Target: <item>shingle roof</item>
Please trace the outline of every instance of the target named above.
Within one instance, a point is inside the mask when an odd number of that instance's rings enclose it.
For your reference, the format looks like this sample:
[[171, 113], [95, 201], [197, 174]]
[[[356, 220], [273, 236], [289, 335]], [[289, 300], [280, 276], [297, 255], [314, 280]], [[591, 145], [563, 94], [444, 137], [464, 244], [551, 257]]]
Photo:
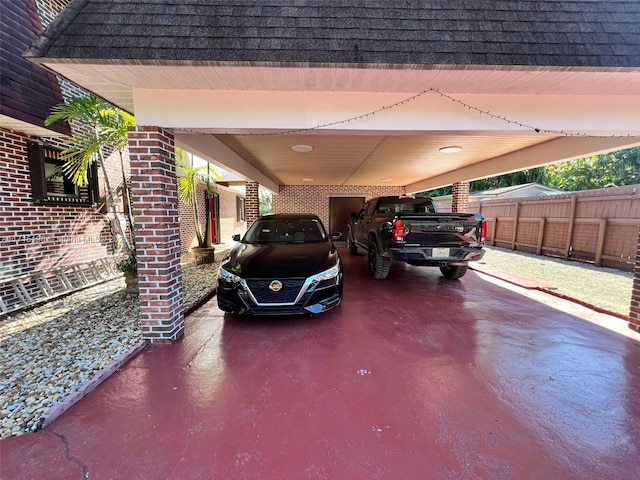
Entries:
[[636, 0], [574, 1], [540, 0], [517, 1], [471, 0], [293, 0], [74, 0], [29, 56], [50, 58], [216, 62], [284, 62], [390, 64], [491, 65], [609, 67], [640, 67], [640, 2]]
[[[42, 26], [38, 17], [35, 0], [22, 0], [3, 3], [0, 19], [0, 114], [40, 127], [44, 127], [44, 122], [53, 106], [64, 101], [56, 76], [20, 57], [24, 51], [42, 30]], [[56, 132], [70, 134], [70, 129], [67, 124], [57, 123], [47, 128]]]

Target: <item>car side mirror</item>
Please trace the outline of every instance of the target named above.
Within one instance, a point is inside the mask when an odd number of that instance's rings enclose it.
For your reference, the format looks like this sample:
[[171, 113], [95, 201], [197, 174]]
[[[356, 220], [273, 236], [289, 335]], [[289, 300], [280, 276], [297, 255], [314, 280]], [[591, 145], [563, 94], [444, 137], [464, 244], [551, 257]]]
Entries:
[[331, 234], [331, 240], [334, 241], [341, 240], [342, 236], [342, 233], [340, 232], [335, 232]]
[[232, 236], [232, 240], [238, 242], [240, 241], [241, 237], [241, 235], [239, 234], [235, 234]]

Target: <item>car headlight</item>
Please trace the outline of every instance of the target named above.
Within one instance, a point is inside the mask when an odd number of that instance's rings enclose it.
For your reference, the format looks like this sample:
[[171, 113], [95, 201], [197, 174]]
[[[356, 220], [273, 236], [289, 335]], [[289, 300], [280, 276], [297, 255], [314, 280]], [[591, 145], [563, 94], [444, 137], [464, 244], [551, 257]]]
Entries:
[[228, 271], [221, 266], [219, 269], [219, 279], [228, 283], [231, 283], [236, 284], [240, 283], [242, 279], [238, 276]]
[[334, 265], [336, 266], [317, 274], [312, 277], [313, 280], [319, 282], [329, 280], [334, 278], [338, 275], [340, 271], [339, 264]]

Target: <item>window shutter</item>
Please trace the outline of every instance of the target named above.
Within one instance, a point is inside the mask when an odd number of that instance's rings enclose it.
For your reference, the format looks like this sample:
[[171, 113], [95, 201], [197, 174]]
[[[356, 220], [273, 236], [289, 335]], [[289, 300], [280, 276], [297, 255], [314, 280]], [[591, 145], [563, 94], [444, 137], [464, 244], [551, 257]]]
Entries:
[[46, 187], [44, 175], [44, 148], [41, 144], [31, 141], [27, 141], [28, 151], [28, 156], [29, 162], [32, 193], [32, 197], [34, 201], [42, 201], [46, 196]]
[[98, 172], [97, 169], [97, 162], [93, 162], [89, 167], [88, 176], [88, 194], [90, 203], [97, 204], [99, 199]]

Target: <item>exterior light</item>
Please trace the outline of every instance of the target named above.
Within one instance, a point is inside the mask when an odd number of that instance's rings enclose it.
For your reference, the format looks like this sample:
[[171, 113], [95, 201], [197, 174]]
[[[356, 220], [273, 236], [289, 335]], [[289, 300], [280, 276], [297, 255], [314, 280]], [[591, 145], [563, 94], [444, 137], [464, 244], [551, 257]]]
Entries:
[[307, 153], [313, 151], [314, 147], [309, 145], [295, 145], [290, 148], [294, 151], [301, 153]]
[[457, 153], [461, 151], [463, 147], [459, 146], [447, 146], [439, 149], [440, 152], [443, 153]]

